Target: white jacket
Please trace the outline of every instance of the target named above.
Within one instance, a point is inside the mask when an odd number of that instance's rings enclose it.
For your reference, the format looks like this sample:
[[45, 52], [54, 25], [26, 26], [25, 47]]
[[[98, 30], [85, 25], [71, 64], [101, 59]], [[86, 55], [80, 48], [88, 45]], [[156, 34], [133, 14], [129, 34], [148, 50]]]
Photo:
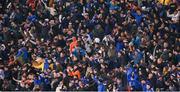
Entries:
[[5, 75], [4, 76], [4, 72], [1, 68], [0, 71], [0, 79], [4, 79]]
[[179, 10], [177, 14], [169, 14], [169, 12], [167, 12], [167, 17], [171, 17], [171, 20], [176, 23], [179, 22], [179, 16], [180, 18], [179, 14], [180, 16], [180, 12]]

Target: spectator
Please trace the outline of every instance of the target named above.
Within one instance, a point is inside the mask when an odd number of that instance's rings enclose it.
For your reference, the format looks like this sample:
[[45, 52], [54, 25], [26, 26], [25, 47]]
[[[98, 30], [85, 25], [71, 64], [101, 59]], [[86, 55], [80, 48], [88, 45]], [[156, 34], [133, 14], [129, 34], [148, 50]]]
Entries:
[[80, 91], [151, 91], [179, 91], [179, 72], [178, 68], [180, 64], [179, 43], [179, 0], [158, 0], [14, 0], [3, 0], [0, 4], [0, 90], [3, 91]]

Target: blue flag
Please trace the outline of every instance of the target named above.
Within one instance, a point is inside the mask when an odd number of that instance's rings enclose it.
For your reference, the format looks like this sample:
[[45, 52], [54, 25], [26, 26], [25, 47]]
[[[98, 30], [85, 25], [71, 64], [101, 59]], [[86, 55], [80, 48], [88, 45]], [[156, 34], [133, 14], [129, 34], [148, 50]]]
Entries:
[[26, 48], [24, 47], [23, 47], [19, 49], [17, 54], [16, 55], [16, 59], [19, 63], [23, 64], [28, 62], [28, 52]]

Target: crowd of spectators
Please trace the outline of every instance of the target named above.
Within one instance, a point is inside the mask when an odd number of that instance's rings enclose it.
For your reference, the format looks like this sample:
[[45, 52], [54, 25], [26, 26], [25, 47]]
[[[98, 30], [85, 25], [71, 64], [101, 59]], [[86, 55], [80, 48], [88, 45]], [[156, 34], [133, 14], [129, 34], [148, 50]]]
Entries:
[[[97, 92], [107, 91], [179, 91], [180, 75], [179, 69], [180, 63], [180, 54], [179, 21], [180, 13], [179, 0], [168, 0], [171, 1], [167, 4], [159, 2], [161, 0], [0, 0], [0, 71], [0, 90], [3, 91], [60, 91], [99, 91]], [[38, 62], [38, 59], [43, 59], [47, 66], [41, 69], [32, 66], [34, 61]], [[22, 61], [18, 60], [19, 52], [24, 52]]]

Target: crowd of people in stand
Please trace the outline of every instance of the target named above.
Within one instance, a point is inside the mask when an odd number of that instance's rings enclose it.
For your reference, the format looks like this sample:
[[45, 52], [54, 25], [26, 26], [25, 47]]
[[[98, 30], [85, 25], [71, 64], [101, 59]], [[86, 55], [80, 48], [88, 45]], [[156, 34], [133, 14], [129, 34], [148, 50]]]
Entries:
[[162, 0], [1, 0], [0, 5], [0, 91], [48, 91], [96, 91], [100, 92], [105, 91], [147, 91], [151, 92], [156, 91], [179, 91], [180, 81], [180, 51], [180, 38], [179, 34], [180, 30], [179, 21], [180, 13], [179, 0], [165, 0], [162, 4]]

